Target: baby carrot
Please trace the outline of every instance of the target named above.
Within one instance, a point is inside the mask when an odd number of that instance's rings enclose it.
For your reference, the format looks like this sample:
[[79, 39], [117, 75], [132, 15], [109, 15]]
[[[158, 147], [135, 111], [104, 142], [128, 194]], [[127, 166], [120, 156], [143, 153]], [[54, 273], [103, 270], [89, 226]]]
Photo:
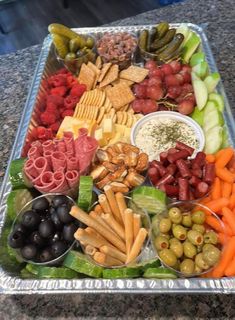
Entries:
[[234, 217], [235, 218], [234, 214], [229, 208], [225, 207], [223, 208], [222, 209], [222, 213], [224, 217], [225, 217], [228, 224], [232, 230], [233, 231], [233, 235], [235, 235], [235, 221]]
[[219, 242], [223, 245], [225, 245], [228, 241], [230, 238], [229, 236], [224, 233], [219, 233], [221, 232], [217, 233], [218, 239]]
[[219, 178], [217, 177], [216, 177], [212, 186], [211, 195], [212, 200], [215, 200], [221, 197], [221, 182]]
[[227, 223], [223, 222], [223, 224], [218, 221], [215, 217], [211, 216], [206, 216], [206, 223], [213, 228], [213, 229], [219, 233], [224, 233], [230, 236], [234, 235], [231, 229], [228, 225]]
[[219, 213], [220, 213], [219, 210], [220, 212], [222, 208], [228, 206], [229, 202], [229, 199], [227, 198], [219, 198], [215, 200], [210, 201], [205, 205], [214, 212]]
[[232, 183], [235, 181], [235, 174], [231, 173], [227, 168], [216, 167], [216, 175], [222, 180], [227, 182]]
[[[232, 193], [231, 197], [230, 195], [229, 203], [229, 207], [230, 209], [234, 209], [235, 207], [235, 193]], [[234, 216], [235, 218], [235, 215]]]
[[215, 155], [211, 154], [207, 154], [206, 157], [206, 161], [210, 163], [214, 163], [216, 160]]
[[232, 185], [232, 183], [224, 182], [223, 181], [222, 188], [222, 197], [229, 198], [231, 194], [232, 190], [233, 183]]
[[232, 193], [235, 193], [235, 183], [233, 183], [232, 189]]
[[223, 276], [226, 269], [232, 260], [235, 254], [235, 237], [231, 237], [228, 242], [225, 246], [221, 256], [220, 260], [218, 264], [212, 272], [213, 277], [218, 278]]
[[222, 149], [220, 154], [217, 160], [216, 161], [216, 167], [223, 168], [226, 166], [233, 156], [234, 155], [234, 151], [233, 148], [229, 147], [228, 148]]
[[216, 162], [219, 158], [223, 153], [223, 150], [224, 149], [220, 150], [215, 154]]
[[225, 275], [229, 277], [230, 276], [234, 276], [235, 274], [235, 256], [231, 262], [230, 262], [226, 268], [224, 274], [225, 272]]

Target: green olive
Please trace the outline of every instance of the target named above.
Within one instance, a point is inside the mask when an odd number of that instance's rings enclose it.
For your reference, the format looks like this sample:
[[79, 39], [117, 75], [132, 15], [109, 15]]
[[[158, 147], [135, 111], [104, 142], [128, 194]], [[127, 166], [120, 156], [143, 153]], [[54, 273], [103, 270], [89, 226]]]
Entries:
[[188, 274], [189, 275], [194, 273], [195, 269], [195, 264], [193, 260], [189, 259], [185, 259], [181, 262], [180, 267], [180, 271], [185, 274]]
[[204, 234], [206, 229], [205, 228], [203, 225], [197, 224], [193, 224], [192, 229], [193, 230], [197, 231], [203, 234]]
[[197, 253], [197, 249], [196, 248], [191, 242], [187, 241], [186, 240], [183, 244], [183, 250], [185, 257], [189, 258], [193, 258]]
[[203, 244], [199, 245], [196, 246], [197, 250], [197, 254], [198, 253], [202, 252], [203, 246]]
[[202, 253], [203, 259], [209, 266], [213, 266], [219, 261], [221, 253], [219, 249], [215, 247], [212, 249], [208, 249], [203, 251]]
[[205, 221], [206, 217], [204, 212], [199, 210], [192, 213], [192, 219], [193, 223], [199, 224], [203, 224]]
[[156, 237], [154, 241], [154, 244], [157, 250], [161, 250], [169, 247], [169, 242], [167, 238], [160, 235]]
[[209, 243], [205, 244], [204, 244], [202, 248], [202, 252], [209, 250], [212, 250], [216, 247], [212, 244], [207, 244]]
[[165, 238], [169, 240], [170, 240], [170, 235], [168, 234], [161, 233], [158, 235], [160, 235]]
[[70, 52], [66, 55], [65, 60], [69, 62], [70, 62], [76, 59], [76, 54], [72, 52]]
[[196, 263], [195, 266], [194, 272], [197, 274], [202, 273], [203, 270], [199, 267], [198, 266]]
[[88, 47], [90, 49], [92, 49], [94, 45], [94, 39], [92, 37], [88, 37], [86, 40], [86, 45], [85, 43], [86, 47]]
[[195, 264], [200, 268], [204, 270], [205, 270], [209, 269], [209, 265], [207, 264], [203, 258], [203, 257], [202, 253], [200, 253], [196, 255], [195, 260]]
[[169, 209], [168, 214], [170, 219], [173, 223], [177, 224], [181, 223], [182, 219], [182, 214], [179, 208], [175, 207], [171, 207], [173, 208]]
[[197, 246], [202, 244], [204, 240], [203, 236], [204, 235], [199, 232], [194, 230], [190, 230], [189, 232], [188, 230], [187, 236], [188, 240], [193, 244]]
[[182, 225], [186, 227], [190, 227], [192, 226], [192, 222], [191, 215], [190, 213], [184, 213], [182, 219]]
[[161, 233], [168, 233], [170, 231], [171, 227], [172, 224], [170, 219], [168, 218], [162, 218], [160, 221], [159, 225], [159, 229]]
[[178, 239], [174, 238], [173, 238], [169, 241], [170, 243], [170, 248], [175, 254], [177, 258], [178, 258], [182, 257], [183, 253], [183, 247], [181, 243]]
[[70, 52], [76, 53], [80, 47], [80, 40], [77, 38], [73, 38], [75, 39], [71, 39], [69, 42], [69, 48]]
[[218, 243], [218, 239], [217, 234], [213, 231], [211, 231], [213, 230], [206, 232], [204, 236], [204, 241], [205, 243], [216, 244]]
[[186, 239], [187, 235], [187, 231], [184, 227], [180, 225], [175, 225], [177, 226], [173, 227], [172, 231], [175, 238], [176, 238], [183, 241], [184, 240]]
[[171, 267], [174, 267], [177, 263], [177, 258], [173, 251], [170, 249], [164, 249], [160, 251], [159, 254], [160, 259], [167, 265]]

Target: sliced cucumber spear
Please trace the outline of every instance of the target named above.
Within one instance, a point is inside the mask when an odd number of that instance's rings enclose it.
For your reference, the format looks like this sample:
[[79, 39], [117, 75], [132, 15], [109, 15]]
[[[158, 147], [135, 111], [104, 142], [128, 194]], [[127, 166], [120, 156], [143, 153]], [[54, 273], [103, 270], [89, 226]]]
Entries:
[[204, 109], [200, 111], [198, 107], [195, 107], [193, 113], [190, 115], [193, 120], [197, 122], [200, 126], [203, 126], [204, 114]]
[[197, 106], [199, 110], [202, 110], [205, 106], [207, 102], [208, 96], [207, 88], [205, 84], [202, 80], [194, 80], [192, 83], [196, 100]]
[[183, 46], [182, 53], [182, 57], [184, 62], [188, 63], [191, 57], [198, 47], [201, 41], [199, 36], [195, 33], [192, 31], [190, 31], [189, 35], [186, 40], [186, 41]]
[[212, 128], [207, 131], [205, 136], [206, 140], [205, 148], [204, 149], [205, 153], [212, 154], [216, 152], [220, 149], [223, 139], [223, 129], [221, 126], [217, 126]]
[[217, 93], [210, 93], [209, 96], [209, 100], [215, 102], [216, 106], [217, 107], [219, 111], [223, 112], [224, 108], [224, 101], [223, 96]]
[[220, 76], [219, 73], [215, 72], [216, 73], [213, 73], [209, 75], [205, 78], [204, 82], [207, 88], [208, 93], [212, 93], [216, 87], [220, 80]]
[[209, 70], [207, 62], [203, 61], [193, 67], [192, 70], [200, 79], [204, 79], [207, 75]]
[[204, 117], [203, 125], [203, 129], [205, 133], [206, 134], [210, 129], [215, 127], [218, 126], [223, 126], [223, 118], [220, 112], [215, 108], [213, 111], [209, 112], [207, 117]]
[[202, 62], [205, 61], [205, 54], [202, 52], [196, 52], [198, 53], [194, 53], [191, 58], [190, 61], [190, 66], [193, 67]]

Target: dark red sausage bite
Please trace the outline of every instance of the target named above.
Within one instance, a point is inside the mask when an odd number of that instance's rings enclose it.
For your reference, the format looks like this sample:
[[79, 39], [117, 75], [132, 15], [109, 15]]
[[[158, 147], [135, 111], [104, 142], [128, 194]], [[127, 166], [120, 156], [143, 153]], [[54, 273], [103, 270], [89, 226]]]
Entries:
[[171, 154], [169, 154], [167, 158], [170, 163], [175, 163], [177, 160], [182, 159], [187, 159], [190, 154], [189, 154], [187, 150], [182, 150]]
[[179, 186], [167, 184], [163, 187], [165, 187], [165, 191], [167, 195], [167, 196], [172, 197], [177, 197], [179, 193]]
[[179, 200], [190, 200], [189, 187], [189, 182], [188, 180], [183, 178], [179, 178], [178, 180], [179, 190], [179, 194], [178, 196]]
[[190, 156], [193, 154], [194, 150], [193, 148], [179, 141], [176, 141], [176, 148], [179, 150], [184, 150], [188, 151], [188, 152]]
[[206, 154], [203, 152], [198, 152], [195, 158], [195, 159], [192, 160], [192, 168], [195, 169], [202, 168], [206, 163]]
[[209, 186], [206, 182], [202, 181], [196, 186], [196, 189], [194, 193], [194, 194], [196, 198], [200, 198], [206, 195], [209, 190]]
[[175, 179], [174, 178], [170, 173], [166, 173], [160, 180], [159, 179], [155, 185], [156, 186], [160, 186], [161, 184], [165, 185], [166, 184], [172, 184], [170, 183], [174, 182]]
[[176, 161], [176, 164], [180, 173], [183, 178], [190, 178], [192, 175], [190, 170], [186, 162], [184, 161], [186, 160], [180, 159]]
[[203, 180], [207, 183], [211, 185], [213, 182], [215, 178], [215, 167], [214, 163], [207, 163], [204, 168], [203, 173], [204, 173], [203, 178]]

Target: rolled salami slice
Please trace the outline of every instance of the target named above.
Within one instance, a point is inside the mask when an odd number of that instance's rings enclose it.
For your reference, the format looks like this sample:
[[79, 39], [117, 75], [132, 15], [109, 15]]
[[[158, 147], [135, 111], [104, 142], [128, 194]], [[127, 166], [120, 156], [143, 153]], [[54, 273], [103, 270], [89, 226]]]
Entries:
[[71, 170], [73, 171], [67, 171], [67, 174], [66, 172], [65, 177], [69, 186], [69, 188], [74, 189], [72, 188], [77, 188], [79, 183], [79, 173], [75, 170]]
[[55, 150], [55, 146], [53, 140], [48, 140], [42, 143], [43, 152], [47, 151], [50, 150], [48, 151], [53, 151]]
[[50, 171], [50, 169], [51, 169], [49, 164], [48, 163], [47, 159], [44, 157], [42, 156], [35, 159], [34, 164], [39, 174], [41, 174], [41, 173], [46, 171]]
[[64, 138], [64, 140], [66, 147], [67, 152], [71, 153], [73, 156], [75, 153], [75, 149], [74, 142], [73, 133], [71, 132], [64, 132], [63, 136]]
[[40, 141], [39, 140], [35, 140], [37, 141], [33, 141], [31, 144], [31, 147], [35, 147], [38, 148], [40, 153], [42, 154], [43, 150], [42, 149], [42, 145]]
[[41, 156], [42, 155], [39, 148], [35, 146], [31, 146], [31, 147], [28, 152], [27, 154], [28, 158], [36, 159], [37, 158]]
[[77, 170], [78, 172], [79, 168], [79, 162], [77, 158], [75, 157], [67, 157], [67, 170]]
[[69, 188], [67, 182], [65, 178], [65, 174], [62, 172], [56, 172], [52, 175], [54, 176], [54, 180], [56, 185], [57, 186], [49, 191], [52, 192], [59, 192], [64, 193], [69, 190]]
[[43, 155], [46, 159], [48, 163], [50, 166], [51, 168], [52, 166], [52, 160], [51, 159], [53, 151], [49, 150], [48, 150], [44, 152]]
[[40, 176], [40, 185], [35, 184], [35, 188], [37, 188], [40, 192], [45, 193], [52, 191], [50, 190], [56, 187], [54, 180], [53, 173], [49, 171], [44, 171]]
[[61, 141], [58, 141], [57, 145], [57, 149], [60, 153], [61, 152], [65, 153], [66, 151], [66, 146], [64, 141], [63, 140], [59, 140]]
[[64, 172], [66, 169], [66, 159], [65, 155], [62, 152], [56, 151], [54, 152], [53, 152], [51, 157], [52, 163], [52, 167], [54, 172], [55, 172], [60, 169], [63, 169]]
[[33, 159], [29, 159], [25, 162], [24, 167], [24, 171], [27, 177], [31, 180], [32, 180], [38, 176], [38, 172], [34, 164], [34, 160]]

